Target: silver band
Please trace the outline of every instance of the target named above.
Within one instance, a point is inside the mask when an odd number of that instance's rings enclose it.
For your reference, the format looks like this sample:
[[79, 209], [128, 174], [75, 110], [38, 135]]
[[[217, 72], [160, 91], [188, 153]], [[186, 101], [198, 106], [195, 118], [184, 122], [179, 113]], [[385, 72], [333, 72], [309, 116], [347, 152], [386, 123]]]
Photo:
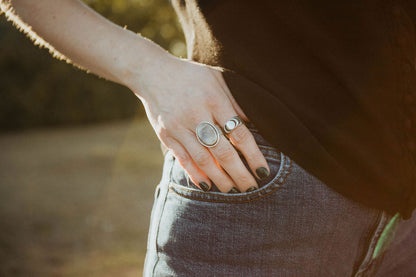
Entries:
[[205, 121], [201, 121], [196, 128], [196, 136], [198, 140], [203, 146], [208, 147], [213, 147], [217, 145], [220, 139], [220, 135], [222, 134], [222, 130], [216, 125], [212, 123]]
[[228, 134], [240, 125], [243, 124], [242, 120], [238, 117], [240, 116], [235, 116], [229, 120], [225, 123], [224, 128], [223, 128], [225, 133]]

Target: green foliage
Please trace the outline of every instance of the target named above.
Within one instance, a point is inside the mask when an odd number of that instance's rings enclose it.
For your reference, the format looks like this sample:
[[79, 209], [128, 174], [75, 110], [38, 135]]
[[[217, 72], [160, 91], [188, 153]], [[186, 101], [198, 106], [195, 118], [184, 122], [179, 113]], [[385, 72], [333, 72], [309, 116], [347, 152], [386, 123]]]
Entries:
[[[49, 125], [57, 125], [80, 124], [131, 117], [137, 113], [144, 114], [142, 107], [138, 99], [125, 87], [100, 79], [92, 74], [88, 74], [64, 62], [53, 59], [45, 49], [39, 49], [27, 38], [8, 22], [3, 15], [0, 19], [0, 130], [3, 131]], [[185, 46], [183, 36], [175, 14], [167, 0], [89, 0], [85, 2], [98, 12], [112, 21], [154, 41], [177, 56], [185, 56]]]

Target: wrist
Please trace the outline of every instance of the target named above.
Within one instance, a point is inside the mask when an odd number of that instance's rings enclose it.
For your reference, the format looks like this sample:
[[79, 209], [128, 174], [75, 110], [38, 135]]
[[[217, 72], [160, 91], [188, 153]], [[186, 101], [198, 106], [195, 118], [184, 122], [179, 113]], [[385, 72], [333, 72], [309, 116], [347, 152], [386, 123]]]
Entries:
[[147, 85], [147, 83], [159, 73], [164, 66], [171, 62], [172, 58], [177, 58], [157, 44], [147, 39], [134, 34], [135, 36], [134, 41], [127, 46], [120, 54], [120, 58], [115, 67], [116, 74], [120, 84], [124, 85], [129, 88], [140, 97], [145, 93], [144, 89]]

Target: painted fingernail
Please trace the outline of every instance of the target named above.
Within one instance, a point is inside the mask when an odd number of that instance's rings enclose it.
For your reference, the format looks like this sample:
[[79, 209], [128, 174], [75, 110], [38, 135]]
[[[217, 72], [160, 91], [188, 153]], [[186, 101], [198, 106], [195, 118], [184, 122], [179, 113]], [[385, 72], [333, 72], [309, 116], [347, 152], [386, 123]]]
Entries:
[[240, 193], [240, 191], [236, 188], [235, 187], [231, 188], [228, 192], [229, 193]]
[[208, 185], [204, 182], [200, 182], [199, 184], [200, 188], [204, 191], [208, 191], [210, 189], [209, 185]]
[[269, 176], [270, 173], [269, 172], [265, 167], [260, 167], [256, 169], [257, 176], [262, 180]]
[[250, 187], [245, 191], [247, 192], [251, 192], [256, 190], [258, 188], [254, 186], [251, 187]]

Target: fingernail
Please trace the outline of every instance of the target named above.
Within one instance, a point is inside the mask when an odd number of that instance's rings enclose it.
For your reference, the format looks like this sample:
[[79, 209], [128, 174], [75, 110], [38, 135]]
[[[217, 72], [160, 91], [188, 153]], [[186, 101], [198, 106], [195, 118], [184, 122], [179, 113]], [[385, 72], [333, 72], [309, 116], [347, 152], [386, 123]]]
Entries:
[[269, 176], [270, 173], [269, 172], [265, 167], [260, 167], [256, 169], [256, 173], [258, 177], [259, 177], [261, 181], [262, 180]]
[[240, 191], [236, 188], [235, 187], [231, 188], [228, 192], [229, 193], [240, 193]]
[[251, 187], [250, 187], [245, 191], [247, 192], [251, 192], [256, 190], [258, 188], [254, 186]]
[[209, 185], [208, 185], [204, 182], [200, 182], [199, 184], [200, 188], [204, 191], [208, 191], [210, 189]]

